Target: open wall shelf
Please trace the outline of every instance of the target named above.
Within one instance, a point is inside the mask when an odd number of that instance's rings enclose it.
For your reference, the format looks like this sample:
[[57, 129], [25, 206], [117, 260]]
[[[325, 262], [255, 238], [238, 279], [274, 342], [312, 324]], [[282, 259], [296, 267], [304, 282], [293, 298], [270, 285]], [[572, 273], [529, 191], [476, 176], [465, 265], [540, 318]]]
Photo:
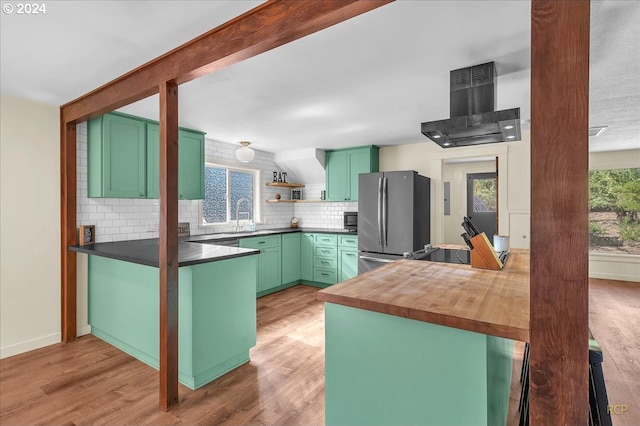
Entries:
[[305, 186], [304, 184], [296, 183], [276, 182], [270, 182], [266, 183], [267, 186], [280, 187], [297, 188], [301, 188]]

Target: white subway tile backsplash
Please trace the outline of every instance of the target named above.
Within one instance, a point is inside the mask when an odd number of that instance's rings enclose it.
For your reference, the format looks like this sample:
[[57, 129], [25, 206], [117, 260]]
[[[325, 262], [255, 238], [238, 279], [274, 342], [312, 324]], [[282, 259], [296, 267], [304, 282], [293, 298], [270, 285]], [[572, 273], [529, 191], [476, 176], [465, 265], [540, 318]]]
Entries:
[[[77, 224], [96, 224], [96, 242], [119, 241], [133, 239], [158, 238], [159, 216], [159, 199], [149, 199], [87, 198], [87, 140], [86, 123], [81, 123], [77, 128], [77, 187]], [[291, 191], [287, 188], [266, 187], [266, 183], [272, 181], [272, 172], [278, 169], [273, 160], [273, 154], [256, 150], [256, 156], [250, 167], [261, 167], [260, 179], [261, 209], [262, 221], [257, 223], [258, 229], [288, 227], [292, 216], [298, 217], [300, 227], [334, 229], [343, 227], [342, 212], [347, 211], [357, 211], [357, 202], [320, 202], [320, 196], [325, 187], [321, 184], [308, 185], [302, 189], [303, 199], [319, 201], [312, 203], [265, 203], [264, 199], [273, 199], [278, 192], [287, 200]], [[189, 222], [192, 234], [235, 231], [235, 222], [223, 225], [207, 226], [200, 226], [200, 202], [196, 200], [180, 200], [178, 204], [180, 222]], [[236, 145], [207, 139], [205, 143], [205, 154], [208, 160], [223, 159], [227, 161], [235, 161]], [[237, 163], [241, 167], [247, 165]]]

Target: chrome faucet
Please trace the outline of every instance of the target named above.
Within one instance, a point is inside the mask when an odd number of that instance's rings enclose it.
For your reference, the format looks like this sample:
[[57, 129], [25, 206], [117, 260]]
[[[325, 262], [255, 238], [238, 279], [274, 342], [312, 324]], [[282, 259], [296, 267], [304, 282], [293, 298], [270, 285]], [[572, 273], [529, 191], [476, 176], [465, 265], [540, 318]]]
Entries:
[[251, 205], [249, 200], [248, 199], [243, 197], [244, 198], [240, 198], [237, 202], [236, 211], [236, 232], [239, 232], [239, 210], [241, 202], [244, 201], [246, 202], [249, 209], [247, 212], [249, 220], [250, 218], [250, 209]]

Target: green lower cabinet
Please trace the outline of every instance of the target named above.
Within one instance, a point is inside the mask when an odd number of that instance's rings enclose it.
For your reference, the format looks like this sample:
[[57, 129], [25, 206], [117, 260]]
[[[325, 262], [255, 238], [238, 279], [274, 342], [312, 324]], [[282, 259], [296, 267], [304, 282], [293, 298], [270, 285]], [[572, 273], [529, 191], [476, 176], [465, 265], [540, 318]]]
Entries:
[[239, 242], [240, 247], [247, 248], [259, 249], [257, 275], [257, 294], [261, 295], [274, 288], [281, 286], [282, 280], [281, 260], [282, 256], [281, 239], [281, 235], [269, 235], [269, 236], [241, 238]]
[[358, 274], [358, 250], [357, 252], [358, 238], [354, 235], [340, 235], [338, 239], [338, 283], [354, 277]]
[[322, 284], [332, 285], [338, 283], [338, 271], [337, 246], [338, 236], [335, 234], [314, 234], [314, 265], [313, 280]]
[[282, 234], [282, 284], [297, 283], [301, 278], [301, 258], [300, 254], [301, 244], [301, 237], [300, 233], [292, 233], [288, 234]]
[[[244, 363], [249, 362], [249, 349], [256, 344], [256, 280], [257, 254], [178, 268], [178, 377], [180, 382], [191, 389], [196, 389]], [[154, 368], [159, 369], [160, 328], [159, 295], [159, 268], [95, 256], [88, 256], [88, 318], [94, 335]]]
[[313, 275], [314, 267], [314, 249], [315, 241], [314, 243], [315, 236], [311, 233], [302, 233], [301, 236], [300, 261], [301, 269], [301, 280], [306, 281], [313, 281], [314, 279]]
[[278, 287], [282, 284], [281, 271], [281, 247], [272, 247], [270, 248], [263, 249], [260, 255], [260, 283], [258, 289], [260, 291], [265, 291], [273, 288]]
[[506, 425], [513, 358], [513, 341], [506, 339], [341, 305], [325, 302], [325, 425]]
[[357, 250], [339, 248], [338, 275], [338, 282], [341, 282], [357, 276], [358, 270], [358, 254]]

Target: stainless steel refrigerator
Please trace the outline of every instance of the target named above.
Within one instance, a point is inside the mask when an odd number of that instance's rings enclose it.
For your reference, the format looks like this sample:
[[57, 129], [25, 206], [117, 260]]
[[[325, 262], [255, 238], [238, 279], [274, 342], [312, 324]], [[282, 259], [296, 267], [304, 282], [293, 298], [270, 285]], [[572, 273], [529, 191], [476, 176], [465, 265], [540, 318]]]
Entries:
[[360, 174], [358, 192], [358, 248], [359, 252], [358, 269], [359, 274], [402, 258], [404, 253], [418, 250], [430, 243], [430, 179], [420, 175], [414, 171], [395, 171], [387, 172]]

